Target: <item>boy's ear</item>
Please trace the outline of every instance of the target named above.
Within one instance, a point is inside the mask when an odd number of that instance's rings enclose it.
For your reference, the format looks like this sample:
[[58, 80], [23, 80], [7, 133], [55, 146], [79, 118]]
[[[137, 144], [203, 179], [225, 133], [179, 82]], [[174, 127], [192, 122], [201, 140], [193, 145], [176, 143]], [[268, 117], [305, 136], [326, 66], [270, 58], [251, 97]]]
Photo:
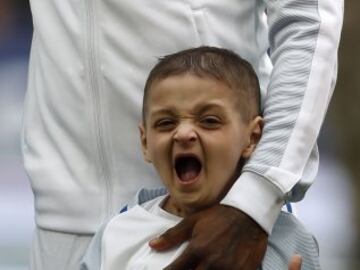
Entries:
[[151, 159], [150, 159], [147, 146], [147, 142], [145, 128], [143, 123], [142, 121], [139, 125], [140, 137], [142, 149], [143, 156], [145, 161], [151, 163]]
[[251, 155], [255, 149], [256, 146], [260, 140], [262, 134], [263, 124], [263, 118], [259, 116], [256, 116], [249, 124], [249, 142], [246, 148], [243, 150], [242, 155], [243, 158], [248, 159]]

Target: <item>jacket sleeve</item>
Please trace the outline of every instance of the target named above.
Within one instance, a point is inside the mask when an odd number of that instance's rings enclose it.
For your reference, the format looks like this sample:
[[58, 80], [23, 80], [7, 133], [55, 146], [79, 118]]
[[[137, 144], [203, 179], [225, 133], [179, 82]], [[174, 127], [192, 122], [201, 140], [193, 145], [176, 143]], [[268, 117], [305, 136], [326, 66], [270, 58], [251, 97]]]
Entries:
[[264, 117], [264, 123], [263, 135], [254, 153], [243, 169], [242, 174], [221, 203], [236, 207], [248, 214], [263, 227], [269, 234], [285, 200], [296, 201], [302, 199], [307, 189], [313, 183], [318, 167], [318, 155], [316, 142], [335, 84], [337, 73], [337, 54], [343, 18], [343, 0], [288, 0], [284, 1], [274, 0], [263, 0], [266, 8], [270, 49], [270, 55], [273, 67], [263, 109]]

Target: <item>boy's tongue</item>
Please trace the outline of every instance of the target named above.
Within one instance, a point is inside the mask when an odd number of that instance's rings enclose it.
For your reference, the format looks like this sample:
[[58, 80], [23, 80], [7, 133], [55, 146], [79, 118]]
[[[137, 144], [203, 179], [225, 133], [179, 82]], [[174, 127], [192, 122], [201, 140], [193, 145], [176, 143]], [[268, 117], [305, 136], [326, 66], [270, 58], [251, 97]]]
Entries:
[[177, 164], [176, 169], [178, 176], [180, 180], [185, 182], [190, 181], [194, 179], [198, 176], [201, 169], [201, 165], [199, 161], [197, 159], [193, 158], [181, 158]]

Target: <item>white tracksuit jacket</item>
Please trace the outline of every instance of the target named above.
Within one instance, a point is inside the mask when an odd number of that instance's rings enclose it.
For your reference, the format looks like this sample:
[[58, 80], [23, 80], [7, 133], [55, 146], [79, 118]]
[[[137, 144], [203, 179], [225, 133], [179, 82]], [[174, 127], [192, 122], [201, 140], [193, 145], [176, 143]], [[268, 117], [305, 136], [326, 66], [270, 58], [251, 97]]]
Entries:
[[132, 197], [138, 188], [158, 186], [160, 181], [151, 168], [142, 161], [137, 124], [139, 125], [143, 86], [149, 71], [159, 56], [203, 44], [225, 47], [233, 50], [251, 62], [260, 77], [262, 92], [265, 124], [263, 136], [253, 156], [245, 166], [242, 174], [222, 203], [235, 206], [248, 213], [266, 230], [270, 232], [284, 200], [300, 200], [314, 179], [318, 164], [316, 141], [335, 84], [337, 56], [343, 13], [343, 0], [95, 0], [31, 0], [34, 28], [29, 70], [28, 89], [24, 108], [23, 145], [24, 162], [35, 195], [36, 221], [41, 228], [76, 233], [93, 233], [101, 222]]

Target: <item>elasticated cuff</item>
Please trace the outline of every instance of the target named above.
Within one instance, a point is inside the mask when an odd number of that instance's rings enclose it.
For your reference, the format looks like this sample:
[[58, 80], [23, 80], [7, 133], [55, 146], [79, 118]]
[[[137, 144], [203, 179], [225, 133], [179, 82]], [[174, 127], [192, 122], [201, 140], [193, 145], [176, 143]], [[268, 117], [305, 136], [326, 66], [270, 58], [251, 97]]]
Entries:
[[284, 195], [278, 187], [277, 187], [268, 180], [258, 174], [247, 171], [241, 174], [240, 178], [236, 181], [231, 189], [221, 202], [221, 204], [228, 205], [239, 209], [247, 214], [252, 218], [269, 234], [270, 234], [282, 207], [284, 203]]

